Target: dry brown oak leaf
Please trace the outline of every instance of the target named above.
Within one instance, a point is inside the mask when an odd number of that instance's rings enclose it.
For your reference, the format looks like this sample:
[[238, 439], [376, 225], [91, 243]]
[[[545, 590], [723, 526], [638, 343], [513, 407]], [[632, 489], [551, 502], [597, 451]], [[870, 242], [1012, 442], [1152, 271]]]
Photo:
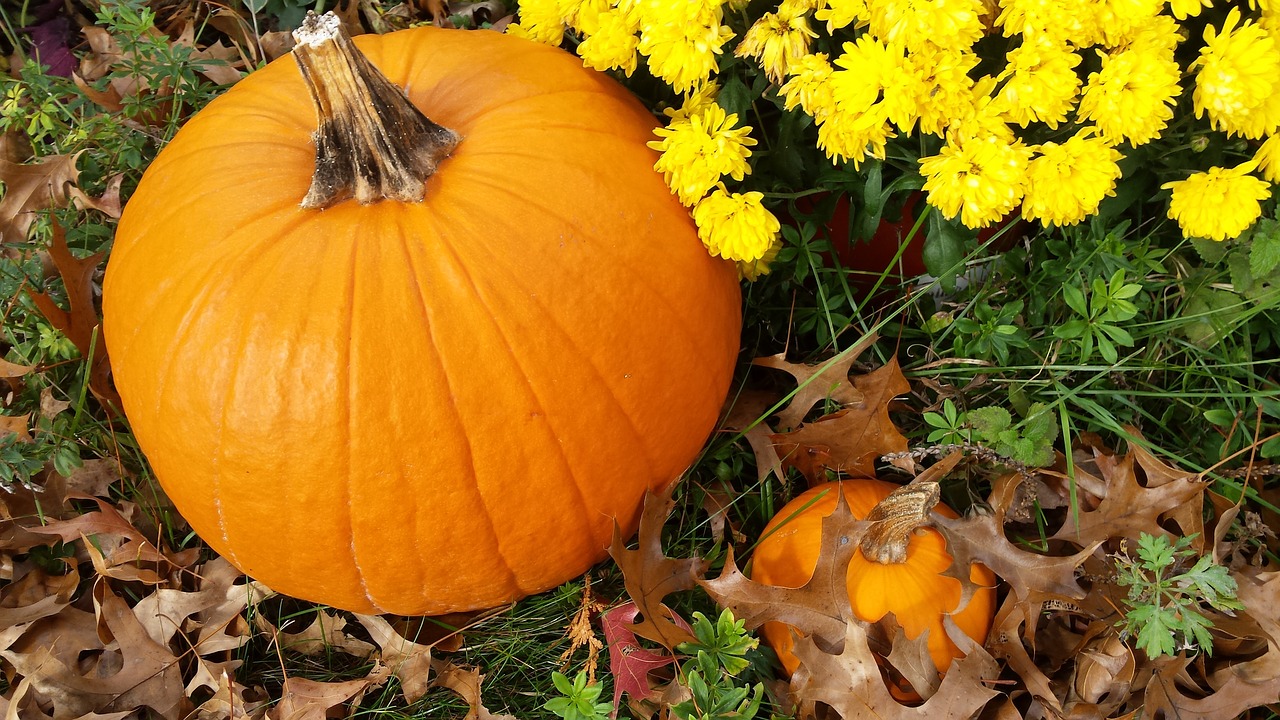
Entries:
[[1084, 598], [1085, 592], [1076, 579], [1076, 570], [1094, 551], [1099, 543], [1095, 543], [1074, 555], [1057, 557], [1044, 555], [1021, 549], [1006, 538], [1002, 516], [998, 514], [975, 515], [951, 520], [935, 512], [932, 516], [934, 526], [943, 534], [954, 563], [944, 574], [955, 578], [967, 586], [971, 583], [966, 572], [957, 572], [956, 568], [967, 568], [974, 563], [981, 563], [997, 574], [1010, 588], [1021, 603], [1036, 593], [1074, 599]]
[[430, 676], [433, 665], [432, 646], [418, 643], [404, 637], [395, 630], [387, 620], [380, 616], [366, 615], [356, 615], [356, 619], [363, 625], [376, 645], [381, 649], [381, 660], [396, 677], [407, 702], [412, 703], [421, 698], [433, 685]]
[[838, 655], [825, 652], [810, 638], [798, 638], [793, 650], [801, 663], [792, 679], [792, 694], [799, 706], [801, 718], [813, 717], [815, 704], [821, 702], [829, 706], [844, 720], [875, 718], [879, 720], [969, 720], [999, 693], [987, 685], [999, 676], [999, 668], [994, 659], [979, 645], [948, 621], [949, 634], [966, 656], [954, 661], [935, 693], [919, 706], [912, 707], [903, 705], [893, 698], [883, 680], [877, 659], [870, 649], [866, 630], [859, 621], [848, 622], [842, 650]]
[[792, 431], [771, 436], [785, 465], [796, 467], [812, 484], [825, 477], [825, 469], [835, 470], [854, 477], [875, 477], [875, 461], [882, 455], [905, 452], [909, 443], [889, 418], [888, 406], [894, 398], [909, 391], [910, 387], [896, 360], [892, 360], [873, 372], [853, 378], [854, 385], [861, 393], [864, 399], [840, 411], [804, 424]]
[[837, 653], [847, 633], [848, 619], [852, 613], [847, 581], [849, 564], [870, 524], [856, 519], [841, 493], [834, 512], [823, 520], [819, 554], [813, 575], [806, 584], [798, 588], [773, 587], [747, 579], [736, 564], [731, 546], [722, 573], [715, 579], [698, 578], [698, 583], [718, 605], [730, 609], [736, 618], [743, 621], [747, 629], [753, 630], [768, 622], [777, 621], [809, 632], [822, 647]]
[[[59, 632], [47, 642], [18, 653], [11, 649], [0, 653], [12, 665], [14, 672], [30, 680], [31, 688], [52, 703], [55, 717], [76, 717], [91, 712], [121, 712], [146, 707], [167, 720], [178, 720], [188, 709], [178, 658], [166, 647], [157, 644], [150, 638], [125, 601], [115, 594], [105, 581], [94, 586], [97, 631], [90, 637], [83, 624], [67, 627], [68, 633]], [[59, 643], [72, 644], [79, 661], [70, 662], [55, 646]], [[83, 653], [92, 653], [90, 663], [85, 663]], [[71, 616], [64, 612], [56, 620]]]
[[720, 430], [740, 433], [748, 442], [752, 450], [757, 470], [757, 483], [763, 484], [771, 473], [780, 479], [785, 479], [785, 472], [772, 438], [774, 431], [763, 417], [773, 404], [773, 395], [757, 391], [748, 390], [733, 398], [733, 404], [721, 426]]
[[772, 368], [786, 372], [794, 377], [798, 386], [788, 405], [777, 416], [777, 427], [788, 430], [796, 429], [816, 404], [829, 400], [848, 406], [862, 403], [864, 399], [862, 391], [849, 382], [850, 368], [860, 355], [878, 340], [878, 335], [873, 333], [862, 338], [858, 343], [827, 360], [816, 364], [798, 364], [787, 361], [784, 354], [756, 358], [752, 361], [753, 365]]
[[469, 708], [464, 720], [516, 720], [512, 715], [491, 713], [482, 703], [480, 690], [483, 677], [477, 668], [463, 668], [446, 661], [436, 661], [434, 666], [438, 674], [433, 686], [445, 688], [455, 693], [468, 703]]
[[339, 682], [321, 682], [300, 678], [291, 677], [285, 679], [281, 697], [278, 703], [268, 711], [267, 717], [271, 720], [327, 720], [330, 716], [328, 711], [345, 703], [365, 691], [370, 685], [372, 681], [368, 678]]
[[[1143, 451], [1132, 449], [1123, 457], [1107, 455], [1095, 448], [1094, 452], [1102, 478], [1104, 494], [1095, 508], [1081, 511], [1075, 516], [1069, 515], [1052, 539], [1065, 540], [1085, 547], [1117, 536], [1137, 540], [1143, 533], [1160, 536], [1168, 535], [1161, 524], [1161, 518], [1169, 514], [1179, 515], [1186, 523], [1187, 506], [1192, 507], [1198, 513], [1202, 507], [1204, 490], [1208, 483], [1191, 473], [1181, 472], [1162, 463]], [[1135, 463], [1144, 470], [1149, 483], [1144, 486], [1137, 477]]]
[[48, 294], [29, 290], [29, 295], [45, 319], [71, 341], [84, 358], [92, 358], [89, 386], [91, 392], [110, 412], [120, 408], [119, 398], [109, 380], [110, 369], [105, 346], [98, 332], [100, 321], [94, 302], [94, 291], [92, 279], [106, 252], [99, 252], [84, 258], [76, 258], [67, 247], [64, 230], [55, 222], [49, 253], [63, 280], [70, 307], [69, 311], [61, 309]]
[[5, 192], [0, 201], [0, 242], [9, 245], [25, 243], [30, 225], [35, 221], [38, 212], [51, 208], [64, 207], [68, 201], [70, 188], [75, 187], [78, 179], [75, 155], [59, 155], [42, 158], [30, 163], [21, 162], [22, 141], [12, 134], [6, 134], [0, 141], [0, 182], [4, 182]]
[[672, 651], [679, 643], [695, 641], [693, 634], [671, 620], [671, 612], [661, 601], [672, 593], [693, 589], [708, 567], [708, 563], [699, 557], [680, 559], [668, 558], [662, 548], [662, 529], [674, 506], [673, 485], [660, 494], [646, 493], [638, 534], [638, 549], [628, 549], [619, 527], [615, 524], [613, 540], [609, 549], [610, 555], [622, 571], [626, 590], [642, 616], [642, 622], [628, 626], [636, 635], [658, 643]]

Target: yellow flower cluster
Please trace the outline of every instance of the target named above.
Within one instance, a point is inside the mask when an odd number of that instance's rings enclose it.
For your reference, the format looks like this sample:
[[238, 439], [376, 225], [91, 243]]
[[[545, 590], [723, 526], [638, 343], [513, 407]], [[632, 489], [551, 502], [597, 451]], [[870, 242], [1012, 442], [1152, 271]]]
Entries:
[[[1172, 192], [1169, 213], [1186, 235], [1221, 240], [1239, 235], [1258, 218], [1272, 183], [1280, 178], [1280, 0], [1258, 0], [1225, 6], [1193, 44], [1201, 49], [1184, 68], [1177, 49], [1191, 39], [1181, 23], [1212, 8], [1216, 0], [783, 0], [779, 6], [755, 17], [731, 53], [759, 64], [787, 110], [800, 109], [815, 121], [818, 147], [833, 161], [859, 166], [866, 158], [884, 159], [894, 137], [936, 136], [941, 147], [918, 163], [928, 202], [945, 216], [979, 229], [1015, 213], [1049, 227], [1076, 224], [1098, 211], [1101, 201], [1115, 192], [1124, 151], [1157, 140], [1170, 127], [1182, 97], [1208, 132], [1243, 138], [1260, 147], [1254, 159], [1231, 168], [1215, 167], [1163, 186]], [[566, 27], [584, 37], [577, 49], [587, 66], [631, 72], [643, 56], [651, 72], [687, 98], [651, 144], [662, 153], [657, 165], [680, 200], [690, 207], [712, 253], [737, 260], [745, 276], [761, 271], [778, 245], [776, 220], [762, 207], [760, 193], [733, 193], [724, 184], [750, 174], [751, 130], [715, 104], [717, 64], [734, 34], [724, 23], [725, 11], [746, 9], [741, 0], [523, 0], [518, 32], [543, 42], [557, 42]], [[980, 57], [980, 39], [993, 35], [1008, 37], [1010, 48], [1002, 58]], [[822, 31], [832, 38], [847, 38], [837, 55], [810, 50]], [[1040, 127], [1056, 132], [1053, 143], [1029, 141], [1047, 134]]]

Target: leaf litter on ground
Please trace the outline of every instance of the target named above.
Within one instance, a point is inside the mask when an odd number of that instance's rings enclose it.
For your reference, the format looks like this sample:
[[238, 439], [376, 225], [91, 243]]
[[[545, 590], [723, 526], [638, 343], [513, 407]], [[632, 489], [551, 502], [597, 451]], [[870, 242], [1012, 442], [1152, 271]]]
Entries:
[[[1225, 541], [1239, 507], [1222, 501], [1206, 504], [1208, 484], [1200, 475], [1166, 464], [1143, 446], [1142, 435], [1130, 427], [1129, 450], [1119, 454], [1090, 433], [1078, 438], [1069, 464], [1060, 452], [1050, 467], [1009, 469], [991, 466], [989, 454], [971, 459], [960, 469], [971, 478], [985, 478], [991, 491], [958, 519], [932, 515], [932, 525], [944, 535], [954, 563], [946, 573], [967, 585], [969, 563], [982, 563], [999, 575], [1001, 602], [988, 638], [967, 638], [948, 618], [947, 631], [966, 654], [943, 675], [922, 673], [923, 638], [907, 639], [890, 616], [874, 625], [851, 616], [845, 579], [847, 565], [867, 524], [854, 519], [843, 502], [824, 522], [818, 568], [802, 588], [775, 588], [753, 582], [741, 571], [733, 544], [717, 577], [705, 577], [696, 566], [664, 554], [660, 537], [671, 500], [655, 497], [646, 503], [637, 550], [629, 550], [623, 571], [636, 606], [663, 608], [667, 594], [686, 589], [689, 575], [710, 597], [752, 628], [778, 620], [793, 626], [800, 667], [777, 701], [800, 718], [857, 718], [976, 717], [1041, 719], [1149, 717], [1227, 719], [1280, 701], [1280, 572], [1266, 566], [1257, 547]], [[791, 408], [763, 390], [744, 389], [748, 410], [729, 410], [726, 430], [762, 429], [755, 439], [742, 432], [756, 458], [761, 480], [784, 464], [814, 485], [835, 476], [869, 476], [876, 461], [906, 445], [890, 418], [890, 402], [909, 387], [893, 362], [852, 378], [823, 378], [831, 397], [796, 392]], [[1150, 538], [1187, 538], [1201, 566], [1229, 560], [1221, 570], [1237, 584], [1239, 609], [1223, 613], [1203, 602], [1197, 609], [1213, 627], [1211, 648], [1178, 647], [1173, 655], [1148, 656], [1121, 628], [1127, 594], [1116, 568], [1127, 550]], [[854, 366], [849, 357], [802, 366], [773, 355], [755, 364], [787, 371], [801, 384], [832, 368], [844, 373]], [[907, 679], [921, 699], [907, 702], [886, 687], [886, 663]], [[840, 427], [850, 408], [858, 408], [861, 426]], [[818, 404], [841, 409], [810, 418]], [[779, 417], [761, 417], [769, 408], [782, 406]], [[886, 471], [909, 477], [897, 463]], [[773, 433], [773, 421], [790, 431]], [[767, 430], [773, 442], [757, 441]]]

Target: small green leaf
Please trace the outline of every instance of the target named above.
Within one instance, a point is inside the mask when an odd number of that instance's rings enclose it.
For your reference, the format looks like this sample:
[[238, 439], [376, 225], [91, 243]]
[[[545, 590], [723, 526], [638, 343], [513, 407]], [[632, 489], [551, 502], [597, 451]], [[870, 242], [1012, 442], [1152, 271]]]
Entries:
[[1062, 286], [1063, 298], [1067, 305], [1079, 315], [1085, 318], [1089, 317], [1088, 306], [1083, 291], [1074, 285], [1067, 284]]
[[1273, 219], [1263, 219], [1258, 222], [1254, 230], [1249, 254], [1250, 270], [1253, 278], [1261, 278], [1270, 275], [1280, 264], [1280, 223]]
[[1204, 261], [1209, 264], [1215, 264], [1221, 262], [1226, 256], [1230, 248], [1228, 244], [1221, 242], [1200, 238], [1192, 238], [1191, 243], [1197, 252]]
[[1212, 424], [1219, 427], [1230, 427], [1235, 421], [1237, 417], [1235, 413], [1226, 409], [1218, 408], [1205, 411], [1202, 416]]
[[956, 278], [963, 269], [966, 245], [975, 236], [975, 232], [954, 221], [948, 221], [937, 209], [928, 209], [927, 233], [922, 250], [923, 259], [927, 272], [940, 279], [941, 285], [946, 292], [954, 292], [956, 288]]

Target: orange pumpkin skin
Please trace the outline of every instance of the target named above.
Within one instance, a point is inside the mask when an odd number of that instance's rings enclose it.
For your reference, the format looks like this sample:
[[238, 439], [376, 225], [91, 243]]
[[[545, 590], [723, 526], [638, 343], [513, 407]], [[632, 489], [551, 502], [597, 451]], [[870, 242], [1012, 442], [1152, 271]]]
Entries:
[[[933, 529], [923, 529], [911, 538], [906, 562], [887, 565], [867, 560], [859, 550], [851, 560], [848, 571], [848, 591], [855, 616], [867, 622], [876, 622], [892, 611], [908, 638], [917, 638], [925, 629], [929, 631], [927, 642], [934, 664], [945, 672], [953, 659], [964, 656], [947, 635], [941, 619], [954, 611], [961, 599], [960, 581], [939, 575], [952, 564], [942, 535]], [[834, 513], [841, 489], [855, 517], [862, 518], [882, 499], [901, 486], [880, 480], [858, 479], [821, 484], [797, 496], [777, 513], [765, 529], [752, 557], [752, 579], [771, 586], [800, 587], [810, 580], [818, 559], [822, 519]], [[976, 592], [965, 608], [951, 615], [958, 627], [981, 644], [990, 630], [995, 610], [995, 575], [986, 566], [972, 565], [969, 578], [983, 588]], [[793, 644], [790, 627], [774, 622], [763, 625], [760, 633], [774, 650], [788, 675], [794, 673], [800, 663], [791, 650]], [[954, 511], [942, 504], [933, 509], [949, 517], [957, 517]]]
[[346, 201], [324, 211], [299, 209], [314, 167], [315, 112], [294, 60], [285, 57], [248, 77], [194, 118], [151, 165], [121, 219], [104, 286], [104, 334], [126, 415], [162, 486], [197, 533], [243, 571], [283, 593], [362, 613], [431, 614], [496, 606], [564, 583], [603, 558], [616, 522], [634, 532], [643, 493], [671, 483], [694, 459], [713, 426], [731, 380], [740, 330], [740, 291], [733, 265], [708, 256], [688, 215], [653, 169], [652, 116], [620, 86], [562, 51], [497, 33], [421, 29], [357, 38], [355, 44], [431, 118], [465, 138], [429, 181], [422, 203]]

